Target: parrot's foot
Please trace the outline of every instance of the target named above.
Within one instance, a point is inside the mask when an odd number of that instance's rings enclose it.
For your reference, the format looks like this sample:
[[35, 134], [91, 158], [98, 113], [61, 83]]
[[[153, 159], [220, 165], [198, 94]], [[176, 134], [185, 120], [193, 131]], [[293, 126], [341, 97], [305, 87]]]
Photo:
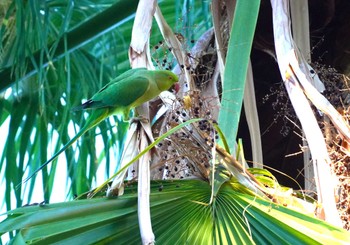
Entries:
[[149, 119], [145, 117], [141, 116], [137, 116], [139, 117], [134, 117], [130, 120], [130, 124], [140, 122], [145, 123], [149, 123]]

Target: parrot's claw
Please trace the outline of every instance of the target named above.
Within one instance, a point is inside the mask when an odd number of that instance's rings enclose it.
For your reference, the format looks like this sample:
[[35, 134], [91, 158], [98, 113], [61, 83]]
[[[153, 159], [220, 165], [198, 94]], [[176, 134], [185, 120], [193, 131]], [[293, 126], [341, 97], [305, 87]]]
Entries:
[[139, 117], [134, 117], [130, 120], [130, 124], [139, 122], [148, 123], [151, 121], [147, 118], [142, 116], [137, 116]]

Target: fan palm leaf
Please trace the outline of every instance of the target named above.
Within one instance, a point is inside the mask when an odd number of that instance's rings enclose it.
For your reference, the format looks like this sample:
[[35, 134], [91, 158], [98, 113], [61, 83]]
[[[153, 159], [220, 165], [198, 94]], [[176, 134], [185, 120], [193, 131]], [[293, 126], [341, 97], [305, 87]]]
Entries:
[[[153, 181], [151, 185], [151, 211], [156, 242], [163, 244], [272, 244], [326, 244], [330, 243], [343, 244], [350, 241], [346, 231], [332, 226], [320, 220], [251, 195], [243, 194], [235, 188], [234, 179], [230, 179], [220, 188], [213, 203], [209, 204], [211, 188], [207, 182], [198, 180], [174, 181]], [[136, 244], [140, 242], [137, 219], [137, 183], [128, 183], [125, 187], [125, 192], [123, 196], [111, 199], [101, 198], [74, 201], [57, 204], [42, 204], [22, 207], [7, 213], [8, 218], [0, 224], [0, 233], [19, 230], [13, 241], [30, 242], [34, 244], [65, 243], [81, 243], [83, 240], [85, 244], [100, 243]]]

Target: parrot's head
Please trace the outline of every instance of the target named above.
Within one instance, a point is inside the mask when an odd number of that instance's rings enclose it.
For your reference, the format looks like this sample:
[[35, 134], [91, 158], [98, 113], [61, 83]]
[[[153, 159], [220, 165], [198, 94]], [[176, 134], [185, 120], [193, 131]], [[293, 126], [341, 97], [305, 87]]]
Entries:
[[155, 74], [155, 79], [157, 86], [160, 91], [164, 91], [169, 90], [172, 86], [178, 82], [178, 76], [173, 73], [173, 72], [167, 70], [163, 70], [161, 71], [157, 71], [156, 76]]

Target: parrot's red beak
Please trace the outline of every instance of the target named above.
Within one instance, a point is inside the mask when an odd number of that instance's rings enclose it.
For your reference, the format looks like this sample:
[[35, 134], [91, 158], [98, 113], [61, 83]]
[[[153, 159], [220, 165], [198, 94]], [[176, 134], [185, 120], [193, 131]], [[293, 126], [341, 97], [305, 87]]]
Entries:
[[179, 82], [177, 82], [174, 84], [174, 88], [176, 95], [178, 93], [180, 89], [180, 85]]

